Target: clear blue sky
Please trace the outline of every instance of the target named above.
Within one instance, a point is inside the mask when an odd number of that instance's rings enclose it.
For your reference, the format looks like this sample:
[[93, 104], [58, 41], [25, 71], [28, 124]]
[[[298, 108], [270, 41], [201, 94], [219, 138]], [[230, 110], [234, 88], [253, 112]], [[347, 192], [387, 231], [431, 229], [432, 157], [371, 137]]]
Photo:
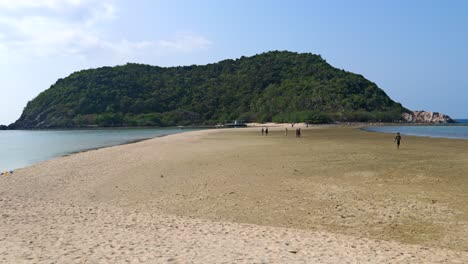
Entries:
[[7, 124], [17, 119], [26, 103], [57, 80], [81, 69], [135, 62], [164, 66], [202, 64], [274, 50], [286, 50], [319, 54], [333, 66], [361, 74], [381, 87], [394, 100], [413, 110], [427, 110], [443, 112], [457, 118], [468, 117], [468, 1], [324, 1], [276, 1], [272, 0], [266, 1], [214, 1], [101, 0], [0, 0], [0, 96], [3, 100], [0, 115], [0, 124]]

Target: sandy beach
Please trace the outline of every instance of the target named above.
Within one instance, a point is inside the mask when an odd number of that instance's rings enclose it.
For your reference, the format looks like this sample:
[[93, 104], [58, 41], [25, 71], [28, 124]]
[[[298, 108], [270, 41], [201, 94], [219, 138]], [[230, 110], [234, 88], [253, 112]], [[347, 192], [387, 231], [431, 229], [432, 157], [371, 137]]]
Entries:
[[394, 135], [367, 132], [354, 128], [324, 126], [302, 128], [302, 138], [295, 138], [292, 128], [285, 137], [284, 127], [270, 127], [269, 136], [261, 136], [259, 128], [205, 130], [179, 134], [118, 146], [79, 153], [55, 159], [15, 171], [13, 175], [0, 177], [0, 263], [280, 263], [468, 263], [468, 140], [460, 140], [403, 136], [401, 149], [397, 150], [393, 142]]

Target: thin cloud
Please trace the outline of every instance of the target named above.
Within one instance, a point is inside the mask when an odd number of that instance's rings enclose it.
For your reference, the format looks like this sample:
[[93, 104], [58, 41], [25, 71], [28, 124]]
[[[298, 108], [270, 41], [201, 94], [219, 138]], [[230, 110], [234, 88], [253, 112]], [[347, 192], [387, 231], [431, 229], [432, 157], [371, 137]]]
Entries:
[[128, 58], [134, 57], [145, 52], [156, 54], [167, 52], [191, 52], [195, 50], [208, 48], [212, 42], [202, 36], [191, 33], [176, 34], [174, 38], [162, 40], [151, 40], [131, 41], [127, 39], [112, 39], [104, 38], [102, 33], [98, 30], [100, 23], [107, 23], [117, 18], [117, 9], [112, 0], [18, 0], [12, 1], [0, 0], [0, 29], [3, 35], [0, 35], [0, 56], [41, 57], [68, 56], [78, 56], [82, 58], [95, 55]]
[[76, 8], [82, 6], [89, 6], [98, 3], [107, 3], [112, 1], [110, 0], [0, 0], [0, 7], [4, 9], [15, 10], [21, 10], [35, 8], [45, 8], [55, 10], [61, 10], [69, 8]]
[[162, 40], [158, 41], [158, 45], [164, 48], [176, 50], [186, 52], [190, 52], [197, 49], [202, 49], [207, 48], [212, 45], [212, 42], [204, 37], [190, 34], [178, 34], [174, 39], [170, 40]]

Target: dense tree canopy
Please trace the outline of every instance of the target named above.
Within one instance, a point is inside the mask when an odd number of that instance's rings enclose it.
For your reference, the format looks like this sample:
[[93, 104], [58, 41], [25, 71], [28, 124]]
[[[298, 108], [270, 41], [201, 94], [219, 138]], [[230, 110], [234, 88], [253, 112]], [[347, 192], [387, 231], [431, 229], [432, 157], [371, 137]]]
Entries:
[[399, 118], [406, 109], [393, 101], [375, 84], [369, 81], [362, 76], [332, 67], [318, 55], [274, 51], [257, 55], [200, 66], [171, 67], [167, 68], [138, 64], [128, 64], [121, 66], [100, 68], [80, 71], [58, 81], [27, 104], [20, 118], [12, 126], [16, 128], [74, 127], [97, 125], [102, 126], [141, 126], [152, 125], [161, 126], [217, 123], [235, 119], [250, 121], [306, 122], [317, 123], [337, 121], [392, 121]]

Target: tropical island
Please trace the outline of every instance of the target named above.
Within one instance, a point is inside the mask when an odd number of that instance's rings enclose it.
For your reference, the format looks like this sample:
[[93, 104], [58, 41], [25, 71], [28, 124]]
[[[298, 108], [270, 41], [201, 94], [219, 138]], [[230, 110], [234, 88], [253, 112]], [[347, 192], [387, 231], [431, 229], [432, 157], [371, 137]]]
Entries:
[[467, 1], [336, 1], [216, 1], [12, 0], [0, 2], [0, 54], [2, 111], [0, 117], [0, 263], [270, 263], [468, 263], [468, 89], [466, 34], [468, 30]]
[[390, 122], [402, 120], [402, 114], [412, 112], [394, 101], [378, 86], [361, 75], [334, 68], [318, 55], [285, 51], [272, 51], [249, 57], [243, 57], [234, 60], [230, 59], [202, 66], [161, 67], [139, 64], [128, 64], [121, 66], [82, 70], [58, 81], [27, 104], [20, 118], [8, 127], [13, 129], [86, 127], [99, 126], [168, 126], [201, 124], [210, 125], [229, 120], [243, 120], [247, 122], [291, 122], [328, 123], [340, 121], [349, 122], [364, 122], [371, 121]]
[[[467, 140], [461, 139], [428, 138], [404, 135], [401, 148], [395, 145], [395, 135], [367, 132], [346, 124], [311, 126], [303, 123], [370, 122], [450, 122], [450, 117], [436, 112], [411, 111], [391, 99], [382, 89], [362, 76], [334, 68], [317, 55], [286, 52], [268, 52], [256, 56], [207, 65], [165, 68], [136, 64], [80, 71], [60, 80], [27, 104], [21, 117], [7, 129], [72, 128], [106, 126], [165, 126], [203, 124], [209, 125], [234, 119], [264, 123], [244, 129], [206, 129], [184, 132], [132, 143], [76, 153], [6, 172], [0, 178], [1, 205], [3, 210], [0, 226], [0, 237], [10, 237], [14, 242], [0, 244], [1, 259], [13, 263], [18, 259], [37, 263], [44, 259], [79, 260], [83, 262], [120, 262], [137, 259], [147, 262], [186, 262], [194, 258], [206, 263], [228, 262], [234, 259], [263, 261], [275, 263], [317, 262], [336, 263], [344, 259], [360, 263], [389, 262], [421, 263], [462, 262], [467, 258], [466, 200]], [[33, 131], [19, 131], [22, 135], [37, 134]], [[38, 134], [58, 132], [44, 131]]]

